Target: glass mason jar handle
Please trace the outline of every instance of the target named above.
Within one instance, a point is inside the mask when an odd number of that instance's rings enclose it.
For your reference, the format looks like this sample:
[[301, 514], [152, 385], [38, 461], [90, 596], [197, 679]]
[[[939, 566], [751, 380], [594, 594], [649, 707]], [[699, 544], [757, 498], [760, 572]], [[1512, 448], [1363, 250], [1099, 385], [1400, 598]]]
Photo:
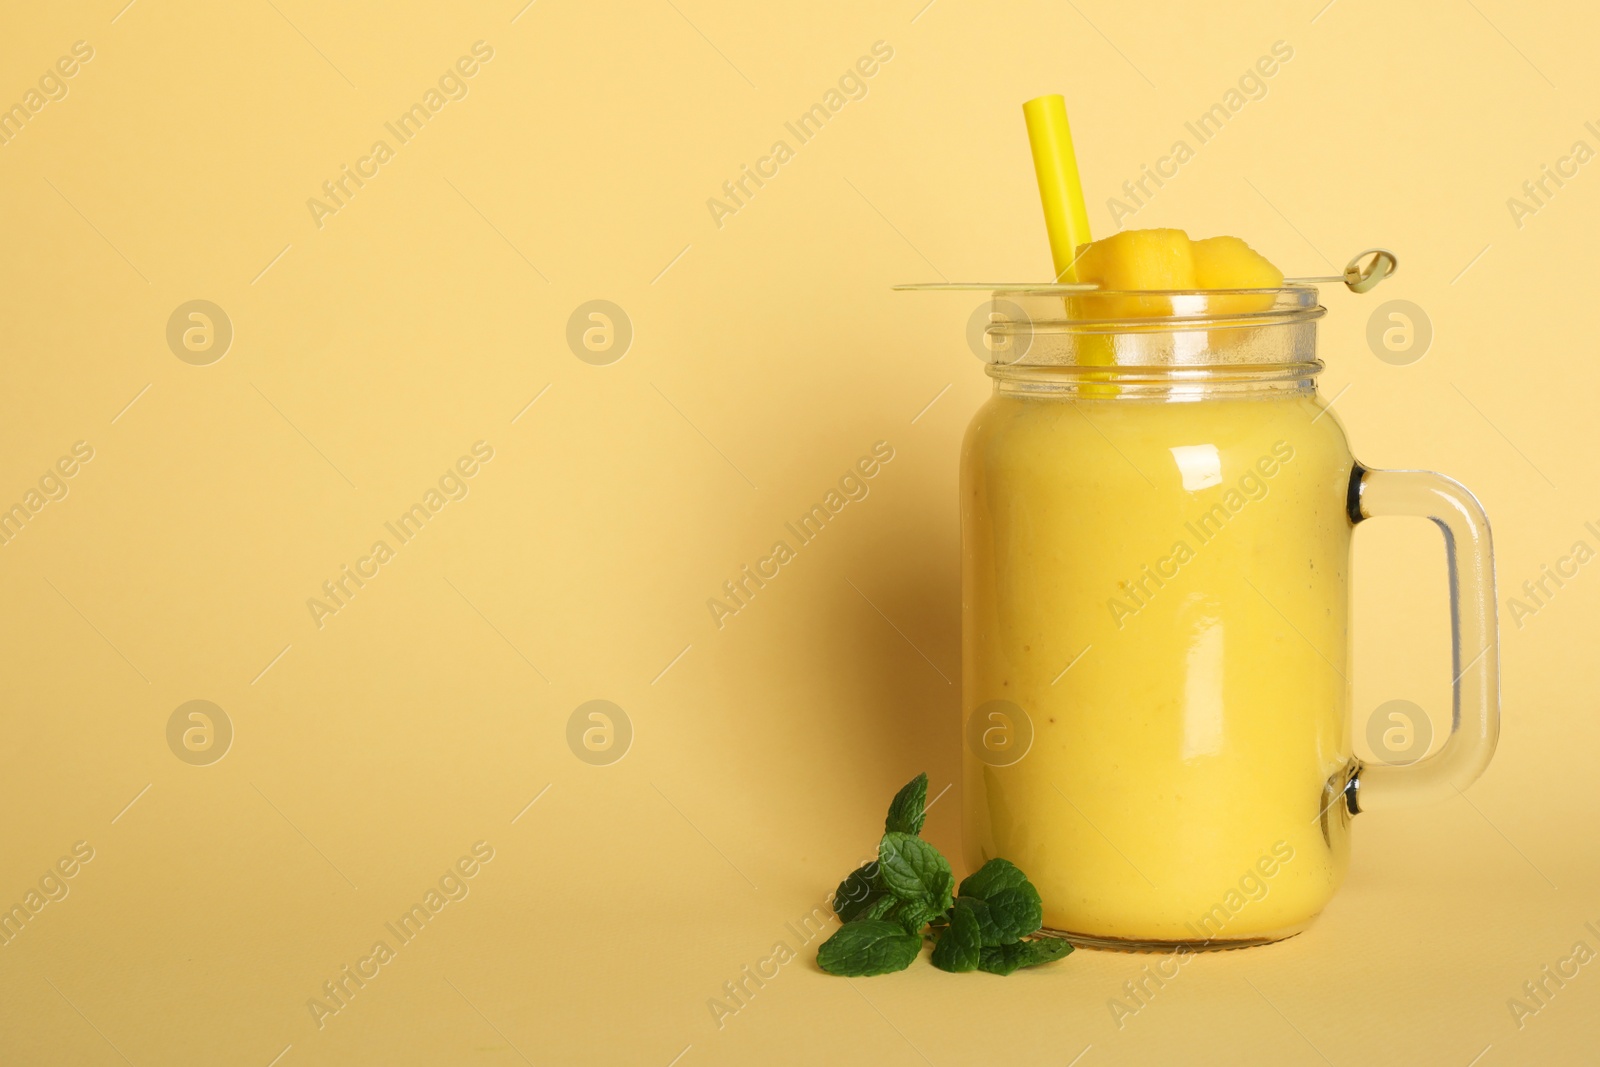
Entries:
[[1456, 481], [1432, 472], [1367, 470], [1358, 464], [1352, 471], [1347, 510], [1353, 523], [1381, 516], [1411, 516], [1431, 519], [1443, 533], [1448, 568], [1452, 631], [1452, 717], [1450, 731], [1442, 747], [1432, 755], [1407, 765], [1359, 765], [1345, 790], [1350, 812], [1407, 806], [1450, 798], [1476, 780], [1485, 770], [1495, 750], [1499, 732], [1498, 631], [1490, 527], [1484, 511], [1470, 491]]

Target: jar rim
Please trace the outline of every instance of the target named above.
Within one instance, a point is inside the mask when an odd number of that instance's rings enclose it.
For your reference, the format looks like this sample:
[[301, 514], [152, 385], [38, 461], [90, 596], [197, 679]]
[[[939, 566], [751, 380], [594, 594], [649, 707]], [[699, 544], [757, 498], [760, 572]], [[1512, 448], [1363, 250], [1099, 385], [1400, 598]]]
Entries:
[[973, 317], [982, 338], [973, 350], [988, 353], [991, 374], [1004, 374], [1010, 367], [1078, 367], [1111, 376], [1130, 373], [1133, 368], [1260, 367], [1262, 372], [1286, 365], [1318, 367], [1314, 325], [1326, 312], [1313, 285], [1293, 284], [1272, 288], [1215, 290], [1164, 290], [1120, 291], [1057, 286], [997, 288], [993, 290], [986, 324]]
[[993, 288], [991, 302], [997, 309], [1004, 304], [1014, 305], [1022, 314], [999, 317], [996, 322], [1011, 320], [1049, 329], [1082, 332], [1157, 332], [1165, 330], [1192, 330], [1202, 326], [1237, 327], [1311, 321], [1327, 313], [1318, 301], [1318, 290], [1311, 285], [1289, 284], [1280, 287], [1219, 289], [1114, 290], [1095, 287], [1056, 285]]

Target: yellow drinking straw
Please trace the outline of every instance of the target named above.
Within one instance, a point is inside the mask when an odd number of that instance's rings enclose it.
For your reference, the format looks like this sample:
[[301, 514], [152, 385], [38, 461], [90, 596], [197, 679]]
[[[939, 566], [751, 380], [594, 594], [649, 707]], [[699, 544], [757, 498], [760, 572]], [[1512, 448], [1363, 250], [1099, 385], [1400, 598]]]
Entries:
[[[1078, 248], [1091, 242], [1090, 228], [1064, 98], [1060, 95], [1046, 95], [1024, 102], [1023, 108], [1045, 219], [1057, 282], [1076, 282], [1075, 262]], [[1105, 336], [1082, 337], [1077, 356], [1082, 365], [1111, 367], [1116, 362], [1112, 342]], [[1118, 395], [1120, 388], [1108, 380], [1110, 372], [1090, 372], [1081, 386], [1083, 397], [1104, 397]], [[1063, 299], [1068, 317], [1072, 317], [1073, 299]]]
[[1075, 282], [1073, 267], [1078, 247], [1091, 242], [1090, 228], [1064, 98], [1060, 95], [1046, 95], [1027, 101], [1023, 108], [1042, 203], [1057, 282]]

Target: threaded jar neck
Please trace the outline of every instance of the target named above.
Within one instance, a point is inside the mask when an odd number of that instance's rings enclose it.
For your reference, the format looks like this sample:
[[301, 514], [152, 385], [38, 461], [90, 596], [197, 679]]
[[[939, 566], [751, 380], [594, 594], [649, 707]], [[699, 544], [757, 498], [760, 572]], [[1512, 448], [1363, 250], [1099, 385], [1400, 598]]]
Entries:
[[1020, 394], [1063, 394], [1093, 398], [1198, 399], [1210, 396], [1312, 391], [1322, 365], [1316, 356], [1316, 321], [1325, 313], [1312, 286], [1287, 286], [1278, 289], [1150, 292], [1062, 292], [1056, 289], [995, 291], [983, 343], [989, 354], [987, 373], [996, 380], [997, 392]]

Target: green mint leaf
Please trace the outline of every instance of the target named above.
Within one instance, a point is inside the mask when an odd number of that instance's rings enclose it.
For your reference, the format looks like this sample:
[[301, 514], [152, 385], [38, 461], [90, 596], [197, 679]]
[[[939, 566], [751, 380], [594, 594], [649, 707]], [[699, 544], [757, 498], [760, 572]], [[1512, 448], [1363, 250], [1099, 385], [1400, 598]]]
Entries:
[[1030, 967], [1060, 959], [1073, 951], [1073, 946], [1067, 941], [1054, 938], [1047, 938], [1031, 941], [1020, 941], [1004, 945], [981, 948], [978, 969], [997, 975], [1008, 975], [1021, 968]]
[[855, 870], [840, 883], [833, 898], [833, 909], [844, 923], [860, 917], [876, 898], [883, 896], [885, 892], [878, 874], [878, 863], [873, 861]]
[[[932, 918], [940, 918], [954, 903], [954, 878], [946, 864], [945, 870], [937, 872], [932, 881], [930, 904], [932, 911]], [[941, 862], [945, 862], [942, 856], [935, 852]]]
[[976, 872], [961, 882], [957, 895], [987, 899], [993, 893], [1003, 889], [1016, 888], [1029, 883], [1023, 872], [1007, 860], [996, 858], [988, 861]]
[[845, 923], [863, 919], [882, 919], [901, 902], [893, 894], [880, 890], [875, 890], [870, 896], [859, 902], [848, 905], [838, 913], [841, 921]]
[[1046, 937], [1025, 942], [1029, 947], [1029, 957], [1023, 966], [1034, 966], [1058, 960], [1072, 953], [1075, 947], [1072, 943], [1060, 938]]
[[916, 959], [921, 950], [922, 940], [918, 935], [907, 933], [900, 924], [879, 920], [858, 920], [844, 925], [825, 941], [818, 950], [817, 962], [826, 973], [843, 976], [871, 976], [904, 970]]
[[1011, 974], [1022, 966], [1021, 951], [1023, 947], [1023, 942], [1015, 942], [1004, 946], [987, 946], [981, 949], [979, 967], [983, 972], [1004, 976]]
[[922, 930], [931, 920], [943, 914], [942, 910], [935, 907], [929, 899], [902, 900], [887, 911], [883, 918], [898, 923], [909, 933], [920, 935]]
[[981, 946], [992, 947], [1017, 939], [1005, 936], [1006, 931], [990, 917], [987, 902], [975, 897], [957, 896], [955, 900], [955, 908], [964, 908], [971, 912], [979, 928]]
[[987, 900], [966, 896], [957, 897], [958, 904], [964, 903], [972, 910], [978, 921], [982, 942], [985, 947], [996, 947], [1008, 944], [1036, 931], [1042, 922], [1042, 905], [1038, 895], [1031, 885], [998, 890]]
[[936, 967], [949, 972], [968, 972], [979, 968], [981, 956], [981, 937], [977, 916], [971, 907], [958, 900], [950, 915], [949, 924], [940, 937], [931, 956], [931, 961]]
[[879, 849], [879, 875], [888, 890], [904, 900], [927, 900], [937, 913], [946, 910], [952, 902], [954, 879], [949, 864], [935, 848], [915, 835], [903, 832], [888, 832], [881, 838]]
[[979, 921], [985, 947], [996, 947], [1008, 944], [1037, 930], [1042, 922], [1042, 904], [1039, 894], [1020, 869], [1005, 860], [996, 858], [991, 860], [961, 883], [958, 899], [970, 900]]
[[870, 900], [854, 918], [858, 919], [875, 920], [886, 919], [900, 902], [894, 895], [886, 892], [881, 892]]
[[899, 832], [915, 835], [919, 835], [925, 820], [928, 777], [923, 772], [901, 789], [892, 800], [885, 823], [885, 832]]
[[1012, 939], [1032, 934], [1040, 928], [1043, 919], [1041, 897], [1031, 883], [1024, 882], [1021, 886], [1002, 889], [991, 894], [987, 899], [991, 916], [1001, 928], [1012, 934]]

